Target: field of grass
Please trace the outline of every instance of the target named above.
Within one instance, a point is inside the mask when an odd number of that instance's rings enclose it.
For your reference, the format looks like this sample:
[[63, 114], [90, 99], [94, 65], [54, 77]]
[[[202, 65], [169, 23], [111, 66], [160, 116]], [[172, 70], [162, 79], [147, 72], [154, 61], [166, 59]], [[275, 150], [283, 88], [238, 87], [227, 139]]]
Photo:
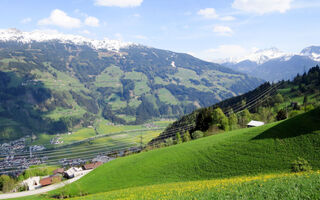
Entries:
[[161, 130], [152, 130], [148, 131], [139, 131], [127, 133], [119, 134], [112, 136], [108, 137], [104, 137], [98, 138], [94, 140], [90, 141], [90, 144], [88, 143], [83, 144], [82, 146], [105, 144], [106, 145], [114, 146], [121, 142], [125, 144], [126, 143], [130, 143], [134, 142], [136, 143], [140, 143], [142, 136], [142, 142], [143, 144], [147, 144], [152, 139], [158, 136], [163, 131]]
[[173, 105], [177, 105], [179, 102], [167, 89], [163, 88], [161, 88], [160, 90], [159, 88], [158, 94], [160, 101]]
[[61, 117], [68, 116], [79, 117], [83, 116], [83, 115], [86, 111], [81, 107], [75, 104], [73, 109], [69, 109], [58, 107], [54, 110], [45, 115], [45, 117], [55, 120], [57, 120], [61, 118]]
[[35, 166], [31, 166], [22, 174], [17, 178], [20, 180], [24, 180], [29, 178], [30, 177], [39, 176], [44, 177], [42, 176], [52, 175], [54, 170], [55, 170], [59, 167], [57, 166], [52, 166], [42, 165], [40, 165]]
[[[114, 136], [115, 137], [103, 137], [92, 140], [90, 143], [87, 142], [80, 145], [75, 145], [72, 147], [81, 146], [89, 147], [94, 144], [103, 144], [110, 145], [114, 146], [117, 142], [120, 142], [120, 140], [128, 142], [133, 142], [140, 141], [140, 135], [143, 134], [143, 143], [145, 144], [155, 137], [159, 135], [165, 127], [172, 123], [171, 121], [160, 121], [150, 122], [157, 126], [160, 130], [149, 130], [143, 125], [110, 125], [107, 120], [100, 120], [96, 126], [96, 132], [93, 127], [91, 128], [83, 128], [73, 131], [70, 135], [66, 133], [64, 134], [60, 134], [59, 136], [63, 142], [62, 144], [54, 145], [50, 145], [50, 140], [55, 137], [58, 137], [58, 135], [54, 135], [42, 134], [38, 135], [36, 140], [31, 143], [33, 145], [38, 145], [45, 144], [46, 147], [60, 147], [77, 142], [90, 138], [97, 136], [97, 130], [98, 135], [102, 135], [117, 134], [121, 135], [121, 132], [134, 131], [127, 134], [128, 139]], [[10, 121], [11, 124], [14, 121]], [[137, 131], [142, 130], [144, 131]]]
[[30, 144], [35, 145], [49, 144], [51, 139], [55, 137], [54, 135], [44, 134], [40, 134], [36, 137], [38, 138]]
[[[77, 199], [267, 199], [319, 199], [320, 176], [319, 172], [320, 166], [320, 109], [316, 109], [287, 120], [265, 125], [260, 127], [236, 130], [203, 138], [189, 142], [116, 159], [96, 169], [81, 179], [61, 189], [50, 192], [44, 196], [35, 196], [24, 199], [39, 199], [62, 195], [75, 197], [87, 194], [89, 195]], [[305, 173], [291, 173], [291, 164], [300, 157], [306, 159], [310, 164], [315, 172]]]
[[165, 148], [158, 149], [143, 153], [117, 159], [106, 164], [98, 168], [78, 181], [69, 185], [62, 189], [50, 193], [49, 195], [57, 195], [62, 192], [69, 195], [74, 196], [80, 195], [84, 191], [89, 194], [92, 194], [142, 186], [180, 182], [198, 181], [214, 179], [221, 179], [242, 176], [255, 176], [260, 174], [281, 173], [288, 173], [291, 169], [291, 163], [299, 157], [306, 159], [310, 163], [314, 170], [320, 170], [320, 161], [319, 157], [320, 153], [320, 110], [317, 109], [284, 121], [270, 124], [261, 127], [237, 130], [220, 134]]
[[315, 172], [301, 173], [287, 173], [273, 174], [254, 176], [247, 176], [222, 179], [199, 181], [195, 181], [174, 183], [155, 185], [143, 187], [130, 188], [103, 193], [94, 194], [83, 197], [71, 198], [74, 200], [99, 200], [106, 199], [147, 200], [154, 200], [158, 199], [165, 200], [183, 200], [206, 199], [259, 199], [289, 199], [293, 200], [304, 199], [320, 199], [320, 171]]
[[96, 136], [96, 134], [94, 128], [84, 128], [75, 132], [70, 135], [66, 134], [62, 135], [61, 137], [64, 142], [64, 144], [68, 144], [73, 142], [77, 142], [78, 141], [83, 140], [90, 137]]

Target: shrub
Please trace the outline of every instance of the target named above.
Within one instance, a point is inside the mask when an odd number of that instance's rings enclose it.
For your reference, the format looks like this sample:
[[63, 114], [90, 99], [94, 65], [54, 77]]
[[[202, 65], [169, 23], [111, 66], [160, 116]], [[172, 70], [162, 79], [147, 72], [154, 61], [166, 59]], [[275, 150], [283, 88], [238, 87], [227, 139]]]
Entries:
[[2, 192], [6, 193], [11, 191], [13, 190], [15, 186], [15, 183], [14, 178], [13, 180], [10, 176], [6, 175], [1, 175], [0, 178], [0, 184], [2, 191]]
[[176, 142], [175, 140], [176, 144], [178, 144], [182, 143], [182, 139], [180, 134], [179, 131], [176, 135]]
[[196, 131], [192, 133], [192, 138], [195, 139], [202, 138], [204, 135], [202, 131]]
[[291, 167], [291, 171], [293, 172], [297, 172], [310, 171], [312, 168], [310, 164], [309, 165], [308, 161], [302, 158], [298, 157], [298, 159], [292, 162]]
[[25, 191], [29, 190], [28, 189], [27, 185], [23, 184], [21, 185], [16, 189], [20, 192]]
[[283, 110], [281, 110], [278, 112], [276, 117], [277, 121], [283, 120], [287, 118], [286, 113], [286, 111], [282, 109]]
[[307, 112], [314, 109], [314, 106], [311, 104], [305, 106], [305, 111]]
[[183, 142], [187, 142], [191, 140], [191, 137], [189, 131], [186, 131], [183, 135]]
[[302, 113], [303, 112], [296, 110], [294, 110], [289, 113], [289, 118], [295, 117], [296, 116]]
[[173, 139], [171, 138], [167, 138], [165, 141], [165, 145], [168, 146], [170, 146], [174, 144]]

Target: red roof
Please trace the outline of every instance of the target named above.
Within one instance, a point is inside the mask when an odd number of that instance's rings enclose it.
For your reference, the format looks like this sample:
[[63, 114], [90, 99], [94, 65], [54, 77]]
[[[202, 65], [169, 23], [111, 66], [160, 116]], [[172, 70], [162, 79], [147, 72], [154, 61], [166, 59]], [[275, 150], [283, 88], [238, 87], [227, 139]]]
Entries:
[[100, 162], [94, 162], [96, 163], [92, 163], [86, 164], [83, 166], [84, 170], [87, 170], [96, 168], [104, 163]]
[[61, 177], [59, 176], [52, 176], [50, 177], [44, 178], [40, 180], [40, 184], [43, 186], [52, 185], [50, 184], [56, 183], [61, 181]]
[[40, 180], [40, 184], [43, 186], [51, 185], [52, 183], [52, 178], [50, 177], [48, 177]]
[[54, 169], [53, 174], [61, 173], [61, 175], [64, 171], [64, 169], [63, 168], [59, 168], [55, 170]]

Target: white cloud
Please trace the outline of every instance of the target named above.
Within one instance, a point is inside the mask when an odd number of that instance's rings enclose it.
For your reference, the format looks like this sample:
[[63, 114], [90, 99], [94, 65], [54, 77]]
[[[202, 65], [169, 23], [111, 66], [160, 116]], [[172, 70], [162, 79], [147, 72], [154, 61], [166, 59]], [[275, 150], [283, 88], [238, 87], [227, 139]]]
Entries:
[[220, 20], [225, 21], [232, 21], [236, 19], [232, 16], [226, 16], [224, 17], [220, 17]]
[[205, 60], [219, 62], [224, 62], [226, 58], [236, 58], [244, 56], [250, 54], [251, 51], [239, 45], [234, 45], [230, 44], [232, 45], [221, 45], [216, 48], [213, 48], [205, 50], [199, 53], [199, 57]]
[[136, 7], [141, 5], [143, 1], [144, 0], [95, 0], [95, 5], [100, 6], [105, 6], [112, 7], [110, 6], [121, 7]]
[[217, 19], [219, 17], [214, 8], [204, 8], [206, 9], [202, 9], [197, 12], [197, 14], [202, 16], [208, 19]]
[[86, 16], [85, 22], [84, 20], [85, 25], [94, 27], [98, 27], [100, 24], [99, 23], [99, 19], [95, 18], [97, 17], [88, 16], [87, 18]]
[[228, 26], [216, 25], [215, 27], [214, 25], [213, 32], [214, 32], [222, 36], [231, 36], [233, 32], [233, 30], [229, 27]]
[[53, 25], [65, 28], [77, 28], [81, 27], [81, 22], [79, 19], [68, 16], [66, 13], [61, 10], [57, 9], [53, 10], [48, 18], [45, 18], [38, 21], [38, 25], [42, 26], [49, 25]]
[[21, 20], [21, 23], [25, 24], [31, 22], [33, 20], [29, 17], [27, 18], [25, 18]]
[[291, 4], [294, 0], [234, 0], [233, 4], [232, 2], [232, 7], [239, 10], [250, 13], [254, 13], [262, 15], [263, 14], [273, 12], [277, 12], [284, 13], [290, 9], [291, 9]]
[[205, 9], [201, 9], [196, 13], [199, 15], [205, 18], [206, 19], [218, 19], [224, 21], [231, 21], [236, 19], [232, 16], [223, 16], [225, 17], [220, 16], [217, 14], [215, 9], [213, 8], [203, 8]]

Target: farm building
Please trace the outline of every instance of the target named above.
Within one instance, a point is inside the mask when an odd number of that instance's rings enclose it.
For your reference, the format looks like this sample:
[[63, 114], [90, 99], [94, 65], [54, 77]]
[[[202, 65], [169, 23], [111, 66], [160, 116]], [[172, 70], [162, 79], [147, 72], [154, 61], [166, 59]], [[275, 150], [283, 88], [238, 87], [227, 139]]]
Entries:
[[27, 186], [28, 190], [34, 190], [41, 187], [40, 181], [40, 177], [38, 176], [36, 177], [31, 177], [23, 181], [21, 184]]
[[94, 169], [103, 164], [102, 162], [93, 162], [95, 163], [91, 163], [83, 165], [82, 169], [83, 167], [83, 170], [87, 170]]
[[59, 174], [61, 174], [61, 176], [64, 172], [64, 168], [59, 168], [53, 171], [53, 173], [54, 175]]
[[73, 167], [69, 169], [64, 172], [64, 176], [67, 178], [72, 178], [78, 176], [83, 175], [85, 174], [83, 170], [82, 169], [82, 168]]
[[47, 177], [40, 180], [41, 187], [42, 186], [47, 186], [52, 184], [57, 183], [61, 181], [61, 176], [49, 176], [51, 177]]
[[256, 127], [261, 126], [265, 124], [264, 122], [251, 120], [247, 125], [247, 127]]

